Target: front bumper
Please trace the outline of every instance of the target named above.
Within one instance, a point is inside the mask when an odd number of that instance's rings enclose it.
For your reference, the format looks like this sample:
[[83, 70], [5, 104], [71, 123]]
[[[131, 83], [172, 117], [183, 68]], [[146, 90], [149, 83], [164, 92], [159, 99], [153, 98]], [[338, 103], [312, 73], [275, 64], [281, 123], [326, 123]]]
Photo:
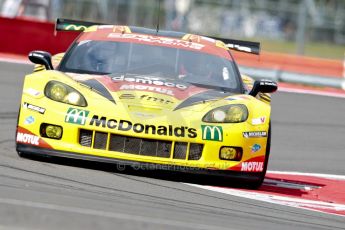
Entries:
[[129, 166], [135, 169], [144, 170], [161, 170], [176, 171], [195, 174], [206, 175], [218, 176], [234, 180], [253, 182], [260, 180], [262, 177], [262, 173], [252, 172], [242, 172], [226, 170], [217, 170], [194, 167], [152, 163], [142, 162], [105, 157], [79, 153], [73, 152], [62, 151], [51, 149], [47, 149], [29, 145], [16, 143], [16, 149], [18, 153], [25, 153], [25, 155], [32, 156], [49, 157], [64, 158], [81, 160], [95, 162], [108, 163], [115, 164], [119, 166]]

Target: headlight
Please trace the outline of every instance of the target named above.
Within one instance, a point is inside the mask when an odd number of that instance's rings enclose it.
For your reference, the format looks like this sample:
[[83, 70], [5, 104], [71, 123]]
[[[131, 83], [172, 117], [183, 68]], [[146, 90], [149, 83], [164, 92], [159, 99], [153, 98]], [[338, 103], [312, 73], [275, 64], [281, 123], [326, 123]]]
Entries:
[[87, 103], [85, 99], [78, 91], [71, 87], [63, 83], [55, 81], [49, 81], [45, 88], [45, 96], [55, 101], [83, 107], [87, 106]]
[[202, 121], [206, 122], [215, 123], [237, 123], [246, 121], [248, 117], [248, 110], [246, 106], [242, 104], [236, 104], [234, 105], [230, 105], [224, 106], [214, 109], [210, 111], [203, 117]]

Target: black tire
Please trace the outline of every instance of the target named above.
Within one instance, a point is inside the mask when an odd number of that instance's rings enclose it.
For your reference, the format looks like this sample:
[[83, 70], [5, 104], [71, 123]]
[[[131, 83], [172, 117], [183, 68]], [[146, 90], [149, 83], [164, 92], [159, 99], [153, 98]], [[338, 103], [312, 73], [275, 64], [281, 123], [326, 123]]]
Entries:
[[22, 158], [27, 158], [27, 154], [26, 153], [17, 151], [18, 156]]
[[266, 150], [266, 154], [263, 171], [262, 172], [259, 180], [251, 182], [248, 182], [245, 187], [251, 189], [257, 189], [261, 186], [264, 181], [268, 166], [269, 158], [270, 154], [271, 140], [271, 123], [269, 123], [269, 127], [267, 141]]

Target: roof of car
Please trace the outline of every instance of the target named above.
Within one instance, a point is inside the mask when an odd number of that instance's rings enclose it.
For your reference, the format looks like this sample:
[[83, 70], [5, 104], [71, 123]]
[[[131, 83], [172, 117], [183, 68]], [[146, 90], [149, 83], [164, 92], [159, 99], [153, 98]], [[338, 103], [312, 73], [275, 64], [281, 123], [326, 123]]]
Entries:
[[84, 30], [83, 34], [79, 37], [78, 41], [98, 40], [107, 41], [131, 42], [145, 44], [178, 48], [193, 50], [207, 53], [223, 57], [229, 58], [229, 53], [228, 55], [229, 48], [221, 41], [211, 38], [199, 35], [191, 34], [180, 32], [159, 30], [158, 32], [153, 29], [132, 26], [106, 25], [100, 25], [96, 26], [91, 26]]

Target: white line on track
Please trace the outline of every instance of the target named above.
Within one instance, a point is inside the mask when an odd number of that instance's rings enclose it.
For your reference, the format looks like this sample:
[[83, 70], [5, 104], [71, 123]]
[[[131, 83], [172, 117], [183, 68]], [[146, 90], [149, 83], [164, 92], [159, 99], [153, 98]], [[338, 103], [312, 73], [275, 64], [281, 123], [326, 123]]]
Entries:
[[0, 198], [0, 203], [3, 204], [18, 206], [23, 206], [31, 208], [37, 208], [55, 211], [59, 211], [79, 214], [96, 216], [110, 218], [119, 219], [127, 221], [133, 221], [142, 222], [150, 224], [165, 225], [176, 227], [192, 229], [204, 229], [229, 230], [229, 228], [218, 227], [213, 225], [208, 225], [196, 223], [189, 222], [185, 222], [174, 220], [170, 220], [156, 217], [154, 218], [147, 216], [143, 216], [133, 215], [122, 213], [102, 211], [93, 209], [73, 207], [69, 206], [64, 206], [53, 204], [20, 200], [12, 199]]

